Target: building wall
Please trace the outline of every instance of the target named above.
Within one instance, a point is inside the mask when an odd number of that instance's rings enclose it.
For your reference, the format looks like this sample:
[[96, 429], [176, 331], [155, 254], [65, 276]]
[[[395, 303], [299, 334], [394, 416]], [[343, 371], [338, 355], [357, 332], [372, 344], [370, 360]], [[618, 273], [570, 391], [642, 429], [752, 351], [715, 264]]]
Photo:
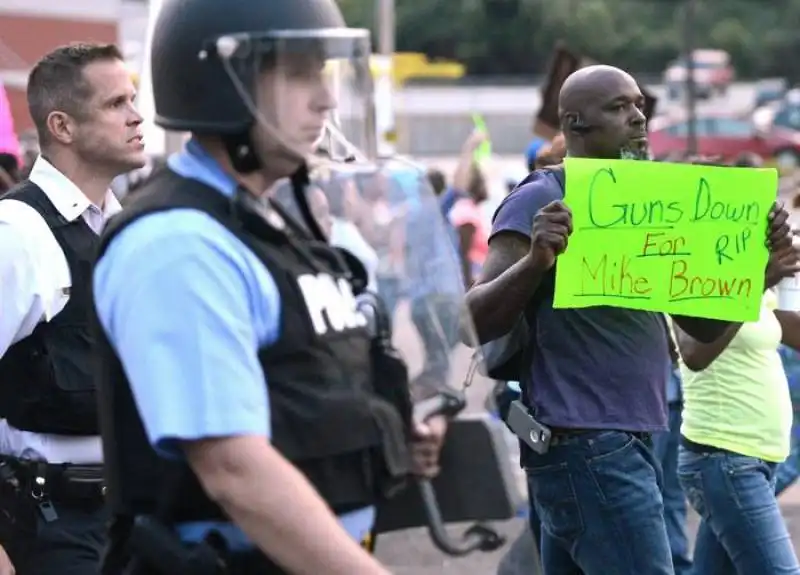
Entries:
[[32, 127], [25, 100], [25, 78], [31, 66], [42, 56], [57, 46], [78, 41], [90, 41], [116, 43], [118, 39], [118, 15], [121, 4], [120, 0], [0, 0], [0, 77], [6, 88], [11, 104], [16, 129], [19, 134]]

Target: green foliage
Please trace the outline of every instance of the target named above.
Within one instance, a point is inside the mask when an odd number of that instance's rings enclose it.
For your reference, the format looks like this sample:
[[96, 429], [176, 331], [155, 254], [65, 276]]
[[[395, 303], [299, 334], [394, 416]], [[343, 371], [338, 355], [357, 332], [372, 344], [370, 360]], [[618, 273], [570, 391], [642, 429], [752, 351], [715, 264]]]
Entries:
[[[595, 60], [615, 64], [634, 72], [659, 74], [668, 63], [680, 54], [686, 38], [685, 0], [428, 0], [424, 1], [396, 0], [396, 38], [398, 50], [427, 53], [429, 57], [455, 59], [467, 65], [470, 75], [520, 75], [541, 73], [546, 70], [550, 53], [556, 42], [562, 40], [573, 49]], [[785, 76], [794, 81], [800, 81], [800, 0], [696, 0], [694, 35], [696, 47], [725, 49], [730, 52], [740, 77]], [[374, 29], [376, 0], [339, 0], [349, 24]]]

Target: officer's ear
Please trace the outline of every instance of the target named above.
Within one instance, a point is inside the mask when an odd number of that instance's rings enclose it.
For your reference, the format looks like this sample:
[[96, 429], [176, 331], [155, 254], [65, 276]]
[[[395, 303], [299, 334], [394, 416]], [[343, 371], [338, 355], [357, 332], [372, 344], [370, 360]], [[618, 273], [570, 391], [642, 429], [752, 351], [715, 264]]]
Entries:
[[366, 290], [368, 283], [368, 274], [366, 269], [362, 262], [348, 250], [341, 248], [335, 248], [342, 256], [352, 276], [351, 281], [354, 295], [358, 295]]

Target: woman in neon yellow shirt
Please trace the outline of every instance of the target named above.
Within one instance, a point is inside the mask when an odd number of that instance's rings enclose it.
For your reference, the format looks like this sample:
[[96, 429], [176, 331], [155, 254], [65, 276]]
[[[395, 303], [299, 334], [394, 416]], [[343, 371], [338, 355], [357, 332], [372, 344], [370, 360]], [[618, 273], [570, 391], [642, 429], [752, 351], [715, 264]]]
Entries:
[[679, 473], [681, 484], [691, 504], [702, 518], [695, 545], [694, 562], [696, 572], [703, 575], [767, 575], [800, 574], [800, 567], [774, 494], [776, 465], [788, 456], [793, 413], [787, 381], [778, 352], [780, 342], [800, 350], [800, 314], [775, 310], [775, 296], [769, 291], [764, 295], [759, 321], [732, 325], [723, 337], [710, 344], [699, 343], [674, 326], [681, 357], [684, 404]]

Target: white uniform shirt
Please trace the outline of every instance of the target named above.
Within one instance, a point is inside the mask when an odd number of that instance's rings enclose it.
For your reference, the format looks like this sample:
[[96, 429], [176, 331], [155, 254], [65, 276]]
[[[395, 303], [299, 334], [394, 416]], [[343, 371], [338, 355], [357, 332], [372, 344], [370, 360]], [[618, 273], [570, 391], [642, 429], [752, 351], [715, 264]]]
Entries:
[[[12, 345], [30, 335], [38, 323], [49, 321], [64, 308], [69, 298], [71, 278], [67, 260], [51, 231], [39, 213], [25, 203], [14, 200], [2, 200], [0, 204], [0, 357]], [[43, 459], [52, 463], [101, 463], [103, 450], [98, 436], [81, 437], [34, 433], [15, 429], [4, 419], [0, 419], [0, 454], [31, 459]], [[106, 194], [103, 210], [93, 205], [78, 187], [41, 156], [36, 161], [29, 176], [30, 181], [39, 186], [60, 214], [70, 222], [82, 216], [93, 231], [99, 234], [108, 218], [121, 210], [121, 206], [111, 191]]]

